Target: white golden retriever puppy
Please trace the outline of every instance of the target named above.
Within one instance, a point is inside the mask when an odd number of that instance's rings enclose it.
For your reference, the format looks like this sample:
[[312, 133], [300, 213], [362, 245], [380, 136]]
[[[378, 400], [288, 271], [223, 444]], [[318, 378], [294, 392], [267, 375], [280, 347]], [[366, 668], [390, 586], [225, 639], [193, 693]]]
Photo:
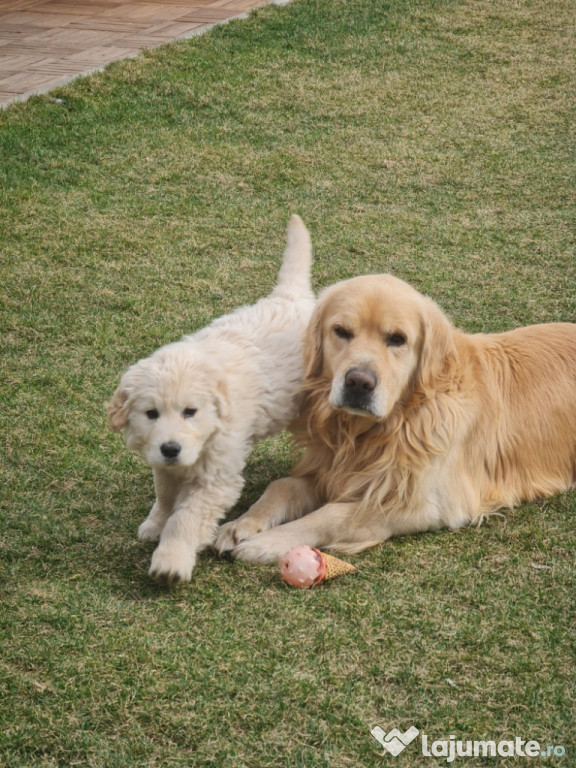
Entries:
[[107, 410], [109, 425], [113, 431], [123, 431], [127, 447], [139, 451], [153, 469], [156, 499], [149, 515], [139, 528], [140, 540], [160, 540], [152, 558], [150, 574], [163, 584], [190, 581], [197, 552], [213, 543], [218, 523], [239, 498], [244, 482], [242, 473], [254, 442], [282, 430], [296, 417], [303, 376], [302, 336], [315, 305], [310, 284], [311, 246], [308, 232], [298, 215], [291, 218], [287, 244], [277, 284], [272, 293], [252, 306], [242, 307], [181, 341], [160, 348], [153, 355], [136, 363], [124, 374]]

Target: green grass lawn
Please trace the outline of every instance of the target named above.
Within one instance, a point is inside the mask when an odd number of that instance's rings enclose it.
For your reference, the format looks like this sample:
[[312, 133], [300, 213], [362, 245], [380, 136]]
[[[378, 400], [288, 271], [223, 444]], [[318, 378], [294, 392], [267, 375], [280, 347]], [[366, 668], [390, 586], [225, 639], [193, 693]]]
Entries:
[[[153, 501], [151, 472], [105, 426], [104, 406], [125, 367], [159, 346], [272, 289], [291, 212], [298, 212], [309, 226], [315, 247], [314, 281], [317, 288], [356, 274], [390, 271], [434, 298], [467, 331], [497, 331], [523, 324], [576, 320], [575, 33], [573, 0], [330, 0], [298, 0], [285, 8], [269, 6], [196, 39], [156, 49], [0, 114], [1, 475], [0, 544], [0, 767], [5, 768], [190, 768], [339, 768], [446, 765], [446, 757], [423, 757], [417, 740], [397, 758], [384, 753], [369, 731], [415, 726], [433, 739], [531, 739], [567, 750], [564, 758], [456, 758], [455, 766], [573, 766], [576, 758], [575, 618], [576, 500], [574, 492], [519, 508], [481, 527], [398, 539], [353, 558], [359, 572], [306, 592], [284, 587], [275, 568], [201, 556], [192, 584], [167, 591], [146, 575], [153, 546], [137, 542], [136, 530]], [[246, 489], [235, 513], [245, 510], [271, 480], [288, 472], [292, 458], [288, 438], [279, 436], [257, 447], [246, 472]]]

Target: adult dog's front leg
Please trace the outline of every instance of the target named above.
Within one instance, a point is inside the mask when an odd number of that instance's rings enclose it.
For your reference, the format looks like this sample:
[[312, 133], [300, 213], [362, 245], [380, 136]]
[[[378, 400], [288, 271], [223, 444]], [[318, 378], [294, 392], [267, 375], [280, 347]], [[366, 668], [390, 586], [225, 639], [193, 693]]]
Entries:
[[190, 489], [185, 496], [177, 501], [173, 514], [167, 520], [162, 531], [159, 544], [152, 557], [150, 575], [161, 583], [168, 584], [190, 581], [198, 552], [213, 543], [219, 521], [239, 498], [243, 483], [241, 476], [234, 478], [219, 478], [222, 484]]
[[292, 547], [301, 545], [339, 549], [351, 552], [357, 552], [387, 539], [392, 534], [384, 521], [372, 522], [369, 527], [359, 525], [354, 518], [357, 508], [356, 503], [330, 503], [297, 520], [276, 527], [247, 539], [232, 550], [232, 554], [241, 559], [265, 563], [278, 561]]
[[256, 534], [278, 525], [298, 518], [311, 512], [315, 507], [317, 503], [312, 483], [304, 478], [295, 478], [289, 477], [272, 482], [257, 502], [251, 506], [249, 510], [237, 519], [223, 525], [219, 530], [215, 545], [216, 549], [221, 553], [231, 550], [241, 542]]

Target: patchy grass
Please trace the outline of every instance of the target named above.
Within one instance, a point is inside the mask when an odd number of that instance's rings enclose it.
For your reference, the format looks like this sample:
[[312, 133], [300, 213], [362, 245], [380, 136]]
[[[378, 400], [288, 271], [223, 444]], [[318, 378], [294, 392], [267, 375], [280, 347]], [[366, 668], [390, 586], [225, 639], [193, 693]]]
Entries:
[[[444, 757], [423, 757], [414, 743], [396, 758], [384, 754], [369, 730], [417, 727], [432, 739], [532, 739], [566, 748], [566, 756], [523, 761], [532, 765], [570, 765], [576, 748], [574, 674], [575, 494], [521, 507], [481, 528], [402, 538], [355, 557], [358, 573], [304, 593], [283, 587], [275, 569], [202, 556], [190, 586], [164, 591], [146, 576], [151, 549], [134, 535], [152, 500], [151, 473], [105, 429], [103, 407], [124, 367], [160, 345], [266, 293], [274, 283], [289, 213], [300, 212], [314, 236], [316, 287], [356, 274], [389, 270], [435, 298], [460, 326], [471, 331], [496, 331], [522, 324], [575, 319], [574, 27], [571, 1], [432, 0], [424, 5], [404, 0], [299, 0], [287, 8], [268, 7], [199, 38], [150, 51], [57, 91], [62, 104], [45, 95], [0, 113], [0, 286], [2, 434], [0, 665], [0, 766], [8, 768], [190, 766], [319, 767], [444, 765]], [[290, 467], [290, 443], [281, 435], [255, 449], [239, 512]], [[475, 766], [523, 764], [522, 758], [467, 759]]]

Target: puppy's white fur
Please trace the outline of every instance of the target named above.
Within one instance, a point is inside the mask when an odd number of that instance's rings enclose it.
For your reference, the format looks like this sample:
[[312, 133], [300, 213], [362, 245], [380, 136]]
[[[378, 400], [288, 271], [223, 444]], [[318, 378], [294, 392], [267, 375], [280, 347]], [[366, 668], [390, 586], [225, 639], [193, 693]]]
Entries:
[[288, 227], [288, 240], [277, 284], [270, 296], [214, 321], [210, 326], [178, 342], [163, 347], [130, 368], [123, 376], [107, 410], [110, 429], [123, 431], [127, 447], [139, 451], [153, 469], [156, 500], [149, 515], [138, 530], [142, 540], [161, 540], [152, 557], [150, 574], [163, 583], [190, 581], [198, 551], [214, 542], [218, 522], [239, 498], [243, 484], [242, 472], [254, 442], [286, 427], [296, 417], [303, 376], [302, 335], [315, 305], [310, 285], [311, 245], [308, 232], [298, 216], [293, 216]]

